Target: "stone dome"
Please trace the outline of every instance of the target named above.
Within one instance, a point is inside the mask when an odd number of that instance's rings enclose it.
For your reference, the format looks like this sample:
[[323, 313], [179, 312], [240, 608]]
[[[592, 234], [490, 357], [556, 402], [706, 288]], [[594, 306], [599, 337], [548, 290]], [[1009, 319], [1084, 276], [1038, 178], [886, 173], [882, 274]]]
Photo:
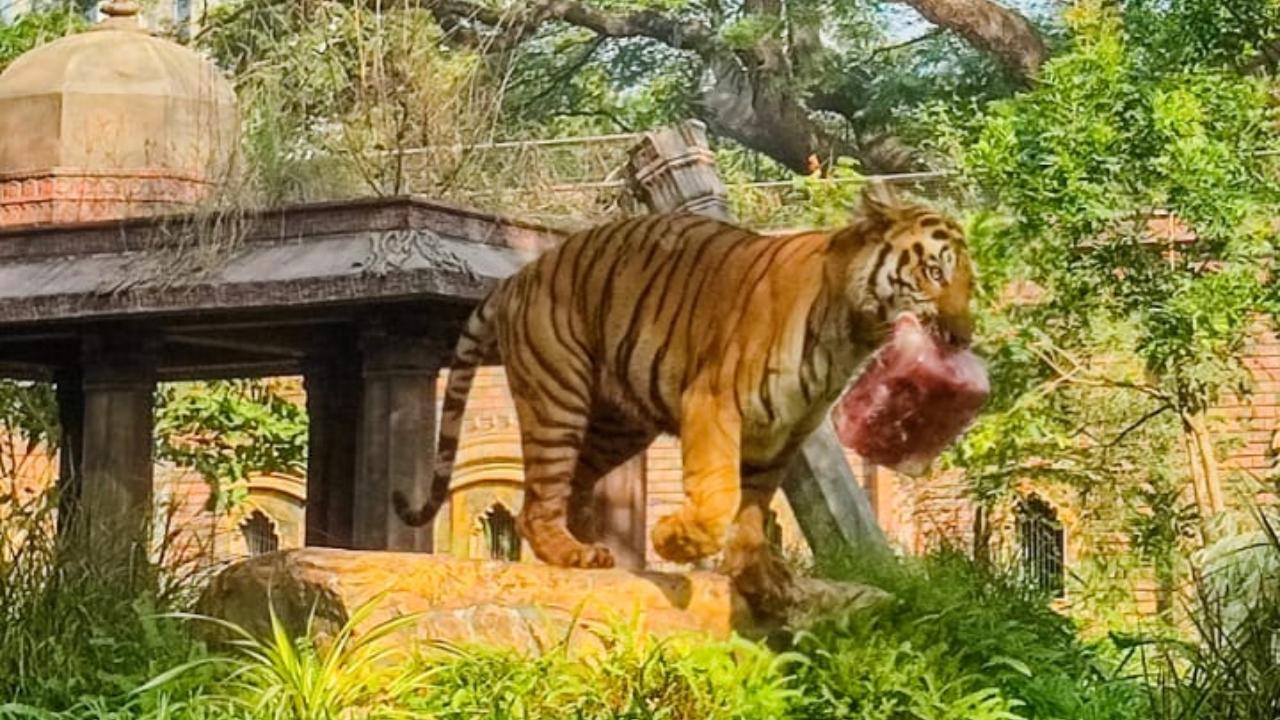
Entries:
[[214, 65], [189, 49], [148, 34], [139, 23], [136, 4], [114, 0], [102, 8], [108, 18], [90, 30], [40, 46], [19, 57], [0, 74], [0, 225], [109, 219], [173, 210], [200, 202], [229, 171], [238, 135], [238, 117], [233, 87]]

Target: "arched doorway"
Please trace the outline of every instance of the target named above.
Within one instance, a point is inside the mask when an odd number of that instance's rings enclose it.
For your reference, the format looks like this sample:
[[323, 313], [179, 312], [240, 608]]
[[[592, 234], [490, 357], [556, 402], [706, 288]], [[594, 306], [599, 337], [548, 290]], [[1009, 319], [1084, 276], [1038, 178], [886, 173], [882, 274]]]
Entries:
[[519, 561], [521, 552], [521, 542], [516, 527], [515, 516], [501, 503], [495, 503], [479, 518], [489, 559], [509, 561]]
[[1065, 532], [1056, 510], [1047, 503], [1033, 495], [1020, 499], [1015, 508], [1015, 513], [1020, 575], [1031, 588], [1055, 598], [1063, 597], [1065, 589]]
[[245, 541], [249, 556], [257, 556], [278, 550], [280, 543], [279, 536], [276, 531], [275, 523], [261, 511], [255, 510], [239, 527]]

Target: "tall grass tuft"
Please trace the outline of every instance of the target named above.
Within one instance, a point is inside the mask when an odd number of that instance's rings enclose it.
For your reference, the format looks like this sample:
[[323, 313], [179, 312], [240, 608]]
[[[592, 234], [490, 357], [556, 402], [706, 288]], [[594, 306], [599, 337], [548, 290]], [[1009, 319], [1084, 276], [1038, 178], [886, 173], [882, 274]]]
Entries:
[[788, 717], [798, 697], [790, 669], [803, 660], [795, 654], [776, 654], [761, 645], [738, 638], [718, 642], [699, 637], [655, 639], [624, 623], [593, 631], [600, 642], [599, 651], [575, 652], [568, 639], [535, 656], [477, 646], [440, 648], [421, 657], [419, 661], [434, 669], [430, 676], [430, 692], [416, 696], [409, 709], [417, 716], [445, 719], [488, 718], [495, 720], [590, 720], [660, 718], [672, 720], [722, 720]]
[[301, 635], [292, 635], [270, 607], [270, 634], [260, 639], [233, 623], [195, 615], [181, 616], [213, 623], [225, 630], [233, 652], [230, 657], [195, 661], [186, 667], [175, 668], [142, 688], [158, 687], [200, 664], [215, 663], [227, 667], [227, 673], [207, 698], [260, 720], [334, 720], [351, 717], [381, 717], [394, 715], [410, 694], [418, 691], [426, 684], [429, 670], [408, 665], [408, 653], [394, 636], [410, 628], [417, 618], [411, 615], [398, 617], [364, 628], [381, 598], [376, 597], [356, 609], [331, 638], [318, 639], [313, 631], [314, 615]]
[[53, 495], [40, 495], [20, 503], [15, 494], [7, 499], [0, 540], [0, 700], [57, 711], [79, 705], [87, 699], [119, 696], [154, 674], [201, 654], [202, 650], [177, 621], [159, 616], [180, 606], [189, 587], [144, 561], [129, 565], [102, 562], [92, 548], [55, 532], [57, 503]]
[[795, 648], [810, 659], [802, 671], [802, 693], [807, 702], [798, 717], [903, 720], [1067, 718], [1074, 720], [1127, 720], [1144, 717], [1146, 700], [1140, 684], [1122, 676], [1121, 651], [1108, 642], [1084, 642], [1071, 620], [1051, 610], [1046, 598], [1031, 597], [1017, 581], [959, 555], [941, 553], [927, 557], [892, 560], [828, 559], [819, 570], [825, 574], [869, 583], [888, 591], [892, 599], [864, 612], [834, 614], [798, 637]]

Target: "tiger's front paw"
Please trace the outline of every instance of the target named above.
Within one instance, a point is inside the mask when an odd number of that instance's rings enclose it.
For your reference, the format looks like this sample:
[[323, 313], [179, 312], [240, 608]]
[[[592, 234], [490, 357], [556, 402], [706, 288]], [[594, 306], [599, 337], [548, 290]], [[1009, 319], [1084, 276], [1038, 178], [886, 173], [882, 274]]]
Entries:
[[723, 532], [717, 532], [700, 523], [690, 520], [688, 512], [682, 511], [661, 518], [654, 528], [652, 534], [652, 539], [656, 552], [663, 558], [673, 562], [690, 563], [715, 554], [721, 549]]
[[614, 567], [615, 561], [612, 551], [606, 546], [599, 544], [583, 544], [568, 553], [566, 566], [571, 567], [589, 569], [604, 569]]

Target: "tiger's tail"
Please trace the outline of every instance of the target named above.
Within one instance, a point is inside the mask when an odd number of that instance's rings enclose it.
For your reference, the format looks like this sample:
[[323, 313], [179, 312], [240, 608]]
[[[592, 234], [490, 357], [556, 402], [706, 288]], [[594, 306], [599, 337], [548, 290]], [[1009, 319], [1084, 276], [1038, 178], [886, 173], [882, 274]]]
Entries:
[[488, 296], [469, 318], [456, 344], [450, 367], [441, 416], [436, 459], [429, 497], [425, 503], [416, 510], [410, 507], [409, 499], [400, 491], [395, 491], [392, 497], [393, 507], [398, 517], [409, 526], [421, 526], [431, 521], [447, 498], [468, 396], [478, 368], [486, 359], [496, 344], [496, 337], [491, 320], [499, 293], [495, 291]]

